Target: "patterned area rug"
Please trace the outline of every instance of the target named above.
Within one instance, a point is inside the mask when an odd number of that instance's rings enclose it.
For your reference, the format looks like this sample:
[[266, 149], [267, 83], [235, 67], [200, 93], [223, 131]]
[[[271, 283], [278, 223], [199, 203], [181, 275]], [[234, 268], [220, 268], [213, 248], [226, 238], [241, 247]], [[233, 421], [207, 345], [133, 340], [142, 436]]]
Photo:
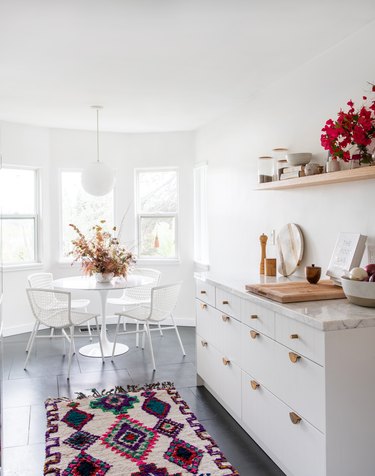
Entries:
[[93, 397], [86, 397], [81, 393], [75, 401], [64, 398], [48, 399], [45, 403], [47, 413], [46, 456], [44, 475], [61, 476], [176, 476], [188, 475], [209, 476], [234, 476], [239, 474], [226, 459], [214, 441], [199, 422], [173, 386], [169, 384], [147, 386], [141, 389], [130, 387], [126, 389], [119, 387], [108, 392], [99, 393], [95, 391]]

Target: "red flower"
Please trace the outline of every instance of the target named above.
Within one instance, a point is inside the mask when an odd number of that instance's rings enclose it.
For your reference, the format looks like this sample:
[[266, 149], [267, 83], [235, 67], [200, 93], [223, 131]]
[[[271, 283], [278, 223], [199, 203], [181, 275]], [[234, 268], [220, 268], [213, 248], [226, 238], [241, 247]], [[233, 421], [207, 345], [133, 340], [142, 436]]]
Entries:
[[[338, 112], [336, 121], [328, 119], [322, 130], [321, 143], [324, 149], [329, 151], [333, 157], [340, 158], [346, 161], [350, 160], [350, 148], [355, 146], [364, 153], [367, 161], [371, 155], [365, 148], [371, 144], [373, 138], [375, 138], [375, 99], [368, 105], [364, 105], [358, 110], [355, 109], [353, 100], [349, 100], [347, 104], [349, 108], [347, 112], [341, 110]], [[375, 92], [375, 85], [371, 83], [372, 88], [372, 92]], [[367, 100], [367, 96], [363, 96], [363, 100]]]

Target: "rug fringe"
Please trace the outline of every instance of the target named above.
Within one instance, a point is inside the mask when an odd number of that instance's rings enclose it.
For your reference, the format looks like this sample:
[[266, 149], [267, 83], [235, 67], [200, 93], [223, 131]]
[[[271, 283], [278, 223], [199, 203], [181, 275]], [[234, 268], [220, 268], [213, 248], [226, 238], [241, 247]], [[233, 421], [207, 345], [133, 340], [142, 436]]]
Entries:
[[104, 389], [100, 391], [93, 387], [90, 394], [86, 394], [82, 392], [74, 392], [78, 396], [75, 398], [80, 399], [92, 397], [97, 397], [114, 394], [121, 393], [132, 392], [136, 392], [150, 390], [158, 390], [175, 388], [173, 382], [166, 381], [164, 382], [157, 382], [148, 384], [140, 385], [127, 385], [126, 387], [120, 386], [116, 386], [108, 390]]

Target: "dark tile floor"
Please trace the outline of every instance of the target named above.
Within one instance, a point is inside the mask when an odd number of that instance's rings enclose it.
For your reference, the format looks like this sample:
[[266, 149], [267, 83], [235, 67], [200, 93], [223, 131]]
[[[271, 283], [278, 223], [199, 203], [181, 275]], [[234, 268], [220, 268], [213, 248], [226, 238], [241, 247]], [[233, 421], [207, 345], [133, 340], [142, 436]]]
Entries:
[[[62, 396], [75, 397], [75, 392], [88, 392], [93, 388], [101, 389], [111, 388], [116, 385], [139, 384], [157, 381], [173, 381], [182, 396], [205, 427], [218, 444], [228, 459], [242, 476], [280, 476], [284, 474], [251, 439], [204, 387], [196, 387], [195, 350], [195, 330], [191, 328], [180, 328], [181, 335], [187, 355], [183, 357], [173, 331], [166, 331], [163, 338], [157, 333], [153, 334], [157, 370], [154, 374], [151, 369], [149, 351], [135, 348], [135, 336], [123, 336], [130, 348], [128, 353], [116, 358], [113, 364], [108, 358], [104, 365], [97, 359], [79, 356], [79, 360], [74, 359], [70, 381], [66, 380], [66, 360], [62, 355], [63, 346], [60, 339], [43, 339], [37, 340], [30, 359], [27, 372], [23, 370], [26, 344], [29, 334], [4, 338], [3, 373], [3, 410], [4, 476], [38, 476], [43, 474], [45, 418], [43, 401], [48, 397]], [[77, 339], [77, 347], [89, 342], [84, 332], [82, 339]], [[113, 331], [110, 325], [109, 332]]]

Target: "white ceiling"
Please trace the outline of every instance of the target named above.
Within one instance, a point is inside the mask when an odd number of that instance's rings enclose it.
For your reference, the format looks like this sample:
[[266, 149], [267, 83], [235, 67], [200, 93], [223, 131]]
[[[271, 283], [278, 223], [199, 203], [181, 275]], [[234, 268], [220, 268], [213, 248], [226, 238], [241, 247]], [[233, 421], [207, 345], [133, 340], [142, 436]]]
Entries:
[[[1, 0], [0, 8], [0, 120], [63, 128], [96, 129], [95, 112], [88, 107], [96, 103], [104, 106], [101, 116], [101, 130], [132, 132], [191, 130], [196, 128], [256, 93], [260, 89], [349, 36], [375, 19], [375, 0], [74, 0]], [[339, 77], [350, 64], [350, 58], [338, 73]]]

